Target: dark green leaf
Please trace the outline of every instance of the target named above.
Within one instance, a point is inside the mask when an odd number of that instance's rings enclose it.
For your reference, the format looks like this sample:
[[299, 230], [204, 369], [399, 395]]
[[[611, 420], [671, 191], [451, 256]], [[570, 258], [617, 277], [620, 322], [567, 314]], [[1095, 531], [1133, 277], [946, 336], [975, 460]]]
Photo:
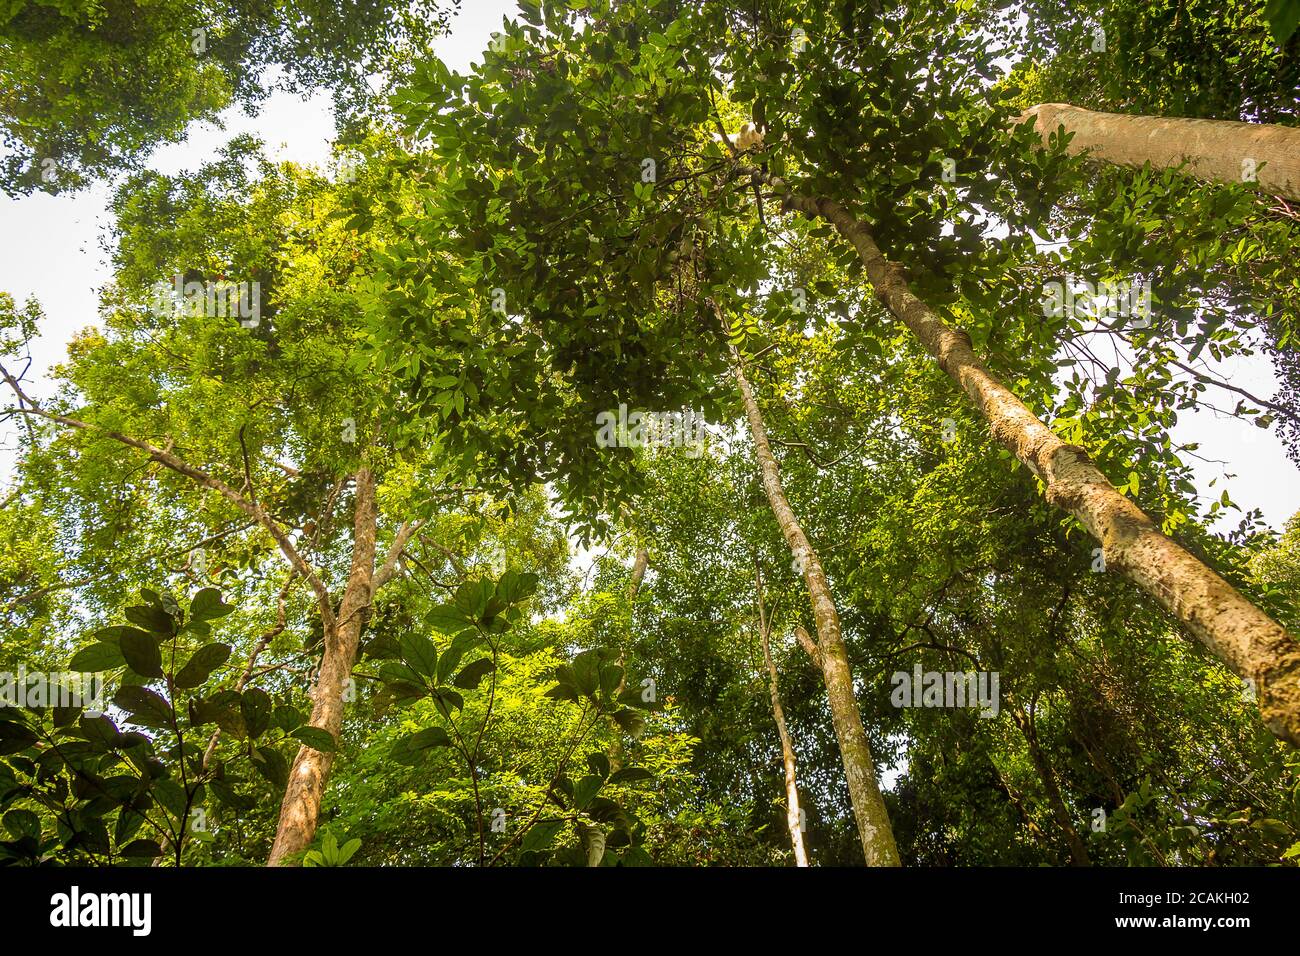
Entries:
[[120, 688], [114, 696], [112, 702], [130, 715], [130, 721], [141, 726], [156, 728], [168, 728], [171, 724], [173, 715], [170, 705], [162, 696], [146, 688], [138, 686], [127, 685]]
[[175, 678], [174, 683], [179, 688], [196, 688], [205, 683], [209, 676], [230, 657], [232, 650], [230, 644], [214, 643], [205, 646], [196, 651]]
[[336, 744], [332, 735], [326, 730], [310, 726], [305, 726], [297, 729], [290, 736], [315, 750], [325, 753], [335, 752]]
[[192, 619], [200, 621], [210, 621], [228, 615], [236, 609], [233, 605], [224, 604], [219, 589], [209, 587], [201, 590], [194, 596], [191, 602], [190, 613]]
[[481, 658], [465, 666], [456, 676], [453, 682], [455, 686], [469, 690], [475, 689], [486, 675], [496, 668], [491, 658]]
[[137, 631], [121, 634], [120, 649], [127, 665], [134, 673], [147, 678], [163, 677], [162, 660], [158, 639], [152, 635]]

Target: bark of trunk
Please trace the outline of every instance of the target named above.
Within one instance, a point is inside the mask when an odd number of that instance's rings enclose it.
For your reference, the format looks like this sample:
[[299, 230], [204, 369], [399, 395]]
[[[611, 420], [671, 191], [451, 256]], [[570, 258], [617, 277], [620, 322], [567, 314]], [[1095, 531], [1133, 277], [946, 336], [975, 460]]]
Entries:
[[1019, 708], [1013, 708], [1013, 718], [1026, 742], [1032, 763], [1043, 787], [1049, 809], [1069, 848], [1072, 866], [1090, 866], [1091, 862], [1085, 845], [1073, 823], [1067, 806], [1061, 793], [1054, 769], [1039, 743], [1033, 723]]
[[1014, 120], [1018, 124], [1037, 116], [1036, 130], [1044, 142], [1060, 127], [1075, 135], [1066, 148], [1071, 155], [1087, 150], [1092, 158], [1115, 165], [1137, 168], [1148, 162], [1156, 169], [1174, 168], [1186, 160], [1186, 172], [1199, 179], [1230, 184], [1246, 182], [1248, 173], [1253, 173], [1262, 191], [1291, 200], [1300, 200], [1300, 128], [1222, 120], [1159, 117], [1096, 112], [1061, 103], [1036, 104]]
[[648, 552], [643, 548], [638, 548], [636, 553], [630, 581], [627, 590], [627, 596], [630, 603], [635, 601], [648, 566]]
[[761, 590], [758, 595], [759, 607], [759, 631], [765, 663], [769, 679], [769, 688], [774, 717], [781, 743], [787, 804], [787, 823], [797, 868], [809, 866], [803, 839], [799, 797], [796, 780], [796, 761], [791, 739], [788, 732], [778, 690], [778, 676], [770, 650], [770, 628], [762, 609]]
[[771, 451], [761, 414], [745, 376], [738, 353], [733, 348], [733, 372], [741, 392], [760, 467], [763, 484], [772, 512], [793, 554], [802, 564], [804, 577], [810, 593], [823, 674], [856, 822], [868, 866], [900, 866], [900, 861], [888, 816], [877, 780], [869, 743], [861, 719], [837, 613], [822, 565], [791, 508], [783, 490], [775, 457]]
[[[342, 727], [345, 689], [356, 658], [361, 633], [365, 625], [373, 594], [376, 550], [376, 502], [373, 476], [367, 468], [361, 468], [355, 475], [354, 539], [351, 570], [338, 612], [336, 626], [326, 629], [322, 662], [313, 690], [314, 703], [309, 726], [325, 730], [338, 742]], [[292, 766], [281, 808], [278, 826], [268, 865], [279, 866], [295, 860], [310, 844], [317, 829], [323, 797], [334, 756], [303, 745]]]
[[[631, 576], [626, 592], [629, 608], [629, 629], [631, 626], [631, 617], [636, 599], [648, 565], [648, 553], [644, 548], [638, 547], [635, 558]], [[625, 759], [625, 755], [622, 743], [622, 729], [612, 717], [608, 720], [615, 737], [607, 749], [607, 755], [611, 765], [611, 772], [622, 769]], [[626, 685], [626, 673], [624, 672], [615, 691], [616, 698], [624, 692]], [[625, 667], [626, 663], [625, 645], [620, 647], [618, 662], [619, 667]]]
[[1065, 443], [981, 363], [964, 331], [952, 328], [912, 293], [898, 265], [887, 261], [864, 226], [833, 200], [795, 195], [782, 180], [752, 167], [744, 172], [784, 193], [786, 206], [831, 223], [856, 249], [878, 297], [916, 336], [941, 367], [968, 395], [989, 424], [993, 437], [1008, 449], [1044, 483], [1047, 501], [1076, 517], [1101, 544], [1105, 564], [1138, 585], [1181, 622], [1197, 640], [1239, 676], [1255, 680], [1263, 721], [1275, 735], [1300, 745], [1300, 646], [1294, 637], [1187, 550], [1160, 532], [1150, 518], [1114, 487], [1081, 447]]
[[1006, 778], [997, 767], [993, 766], [996, 782], [1017, 812], [1026, 828], [1037, 843], [1049, 852], [1054, 852], [1054, 848], [1050, 840], [1029, 814], [1024, 796], [1010, 785]]

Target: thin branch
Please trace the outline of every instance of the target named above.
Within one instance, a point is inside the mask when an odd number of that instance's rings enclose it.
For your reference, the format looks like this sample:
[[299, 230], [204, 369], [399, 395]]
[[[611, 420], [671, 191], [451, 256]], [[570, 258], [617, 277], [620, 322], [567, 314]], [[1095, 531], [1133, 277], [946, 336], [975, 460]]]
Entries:
[[0, 374], [18, 396], [20, 403], [19, 410], [26, 415], [33, 415], [74, 428], [98, 433], [128, 446], [144, 452], [153, 460], [203, 486], [220, 494], [264, 527], [276, 542], [288, 562], [311, 586], [317, 597], [323, 622], [328, 630], [334, 626], [335, 618], [329, 592], [314, 570], [300, 555], [282, 527], [258, 504], [251, 502], [221, 480], [184, 461], [168, 451], [141, 440], [79, 420], [45, 411], [23, 392], [18, 381], [0, 364]]

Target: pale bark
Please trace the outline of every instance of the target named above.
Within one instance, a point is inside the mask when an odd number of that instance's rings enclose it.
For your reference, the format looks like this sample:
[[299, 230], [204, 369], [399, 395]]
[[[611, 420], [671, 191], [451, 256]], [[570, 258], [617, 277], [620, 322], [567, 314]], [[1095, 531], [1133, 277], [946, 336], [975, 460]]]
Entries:
[[983, 365], [974, 352], [968, 334], [951, 326], [912, 293], [897, 263], [887, 262], [864, 225], [833, 200], [795, 195], [783, 181], [751, 166], [741, 171], [777, 189], [788, 207], [828, 221], [855, 247], [878, 297], [912, 332], [947, 374], [966, 392], [990, 426], [991, 433], [1042, 481], [1048, 501], [1077, 518], [1101, 545], [1106, 568], [1126, 576], [1177, 618], [1198, 641], [1239, 676], [1255, 680], [1262, 718], [1274, 735], [1300, 745], [1300, 644], [1279, 625], [1191, 553], [1165, 535], [1133, 502], [1116, 490], [1082, 447], [1065, 443]]
[[822, 666], [821, 655], [816, 643], [802, 626], [796, 625], [794, 630], [797, 641], [820, 670]]
[[648, 566], [648, 553], [644, 548], [638, 547], [635, 557], [633, 568], [627, 590], [629, 604], [635, 601]]
[[1059, 102], [1033, 106], [1014, 120], [1019, 124], [1037, 116], [1036, 131], [1044, 142], [1061, 127], [1074, 136], [1065, 148], [1072, 156], [1087, 151], [1090, 158], [1125, 167], [1138, 168], [1149, 162], [1156, 169], [1175, 168], [1186, 160], [1185, 172], [1199, 179], [1228, 184], [1243, 183], [1252, 172], [1263, 192], [1292, 200], [1300, 200], [1300, 128], [1268, 124], [1189, 118], [1175, 118], [1095, 112]]
[[[628, 602], [629, 630], [631, 629], [634, 605], [648, 566], [648, 553], [644, 547], [637, 547], [633, 568], [626, 593]], [[622, 769], [625, 759], [625, 754], [622, 743], [622, 728], [611, 716], [608, 720], [614, 736], [607, 750], [607, 754], [611, 765], [611, 772]], [[614, 692], [616, 700], [626, 689], [626, 673], [625, 669]], [[625, 641], [619, 648], [618, 666], [622, 668], [626, 667]]]
[[[327, 731], [338, 745], [343, 722], [345, 690], [356, 658], [361, 634], [367, 619], [374, 591], [376, 548], [376, 506], [374, 480], [369, 468], [361, 467], [355, 475], [355, 502], [352, 565], [335, 626], [325, 628], [323, 657], [312, 694], [314, 701], [309, 726]], [[294, 760], [282, 804], [277, 830], [268, 865], [275, 866], [294, 861], [312, 843], [319, 820], [320, 810], [334, 755], [303, 745]]]
[[762, 587], [761, 576], [756, 579], [756, 600], [758, 605], [759, 633], [765, 664], [769, 679], [769, 691], [775, 720], [781, 745], [787, 803], [787, 826], [797, 867], [808, 867], [808, 859], [803, 840], [801, 812], [796, 775], [796, 760], [792, 742], [788, 732], [778, 688], [778, 674], [770, 651], [770, 622], [765, 613], [762, 597]]
[[[878, 783], [868, 739], [859, 712], [838, 615], [822, 565], [788, 503], [780, 478], [777, 463], [772, 453], [761, 414], [745, 376], [738, 354], [733, 348], [733, 372], [741, 392], [765, 490], [771, 509], [794, 556], [800, 561], [811, 599], [823, 674], [856, 821], [867, 864], [873, 866], [899, 866], [900, 860]], [[721, 312], [713, 305], [721, 321]]]

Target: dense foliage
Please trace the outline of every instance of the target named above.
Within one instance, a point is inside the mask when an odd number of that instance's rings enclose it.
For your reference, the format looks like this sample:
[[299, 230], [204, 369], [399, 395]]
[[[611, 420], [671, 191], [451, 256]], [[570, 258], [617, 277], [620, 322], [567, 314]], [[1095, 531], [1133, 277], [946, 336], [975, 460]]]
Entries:
[[[783, 757], [795, 767], [803, 837], [814, 865], [862, 863], [843, 739], [824, 683], [825, 612], [763, 473], [752, 419], [763, 419], [788, 502], [823, 566], [889, 819], [904, 865], [1290, 865], [1300, 860], [1300, 755], [1260, 722], [1256, 681], [1233, 673], [1138, 584], [1113, 572], [1082, 521], [1060, 508], [873, 287], [859, 252], [790, 199], [799, 194], [864, 224], [912, 293], [961, 330], [992, 373], [1177, 542], [1288, 629], [1300, 627], [1300, 517], [1281, 530], [1232, 501], [1229, 479], [1197, 480], [1198, 446], [1170, 436], [1191, 411], [1213, 410], [1298, 442], [1299, 220], [1290, 204], [1247, 183], [1209, 184], [1171, 169], [1098, 166], [1011, 120], [1030, 104], [1058, 98], [1096, 109], [1296, 125], [1298, 42], [1288, 3], [1073, 3], [526, 0], [467, 75], [454, 73], [420, 46], [443, 22], [419, 4], [148, 5], [12, 3], [0, 15], [0, 121], [15, 148], [4, 182], [14, 187], [34, 156], [74, 156], [75, 181], [135, 167], [144, 150], [234, 100], [256, 102], [262, 68], [281, 63], [294, 84], [343, 88], [384, 67], [404, 77], [385, 109], [351, 125], [334, 172], [270, 162], [248, 137], [179, 177], [137, 170], [118, 186], [101, 323], [78, 334], [37, 399], [22, 373], [42, 309], [0, 294], [0, 350], [18, 463], [0, 515], [0, 669], [102, 680], [100, 699], [0, 706], [0, 864], [252, 865], [279, 858], [297, 806], [309, 807], [288, 861], [308, 865], [786, 865], [793, 860]], [[1117, 316], [1081, 292], [1078, 309], [1044, 301], [1079, 280], [1148, 290], [1149, 310]], [[1256, 355], [1276, 361], [1282, 388], [1264, 397], [1235, 385], [1232, 370]], [[898, 690], [931, 673], [970, 675], [977, 702]], [[189, 26], [215, 20], [211, 61], [188, 59]], [[324, 767], [323, 793], [293, 789], [311, 767]], [[122, 83], [118, 56], [154, 80]]]

